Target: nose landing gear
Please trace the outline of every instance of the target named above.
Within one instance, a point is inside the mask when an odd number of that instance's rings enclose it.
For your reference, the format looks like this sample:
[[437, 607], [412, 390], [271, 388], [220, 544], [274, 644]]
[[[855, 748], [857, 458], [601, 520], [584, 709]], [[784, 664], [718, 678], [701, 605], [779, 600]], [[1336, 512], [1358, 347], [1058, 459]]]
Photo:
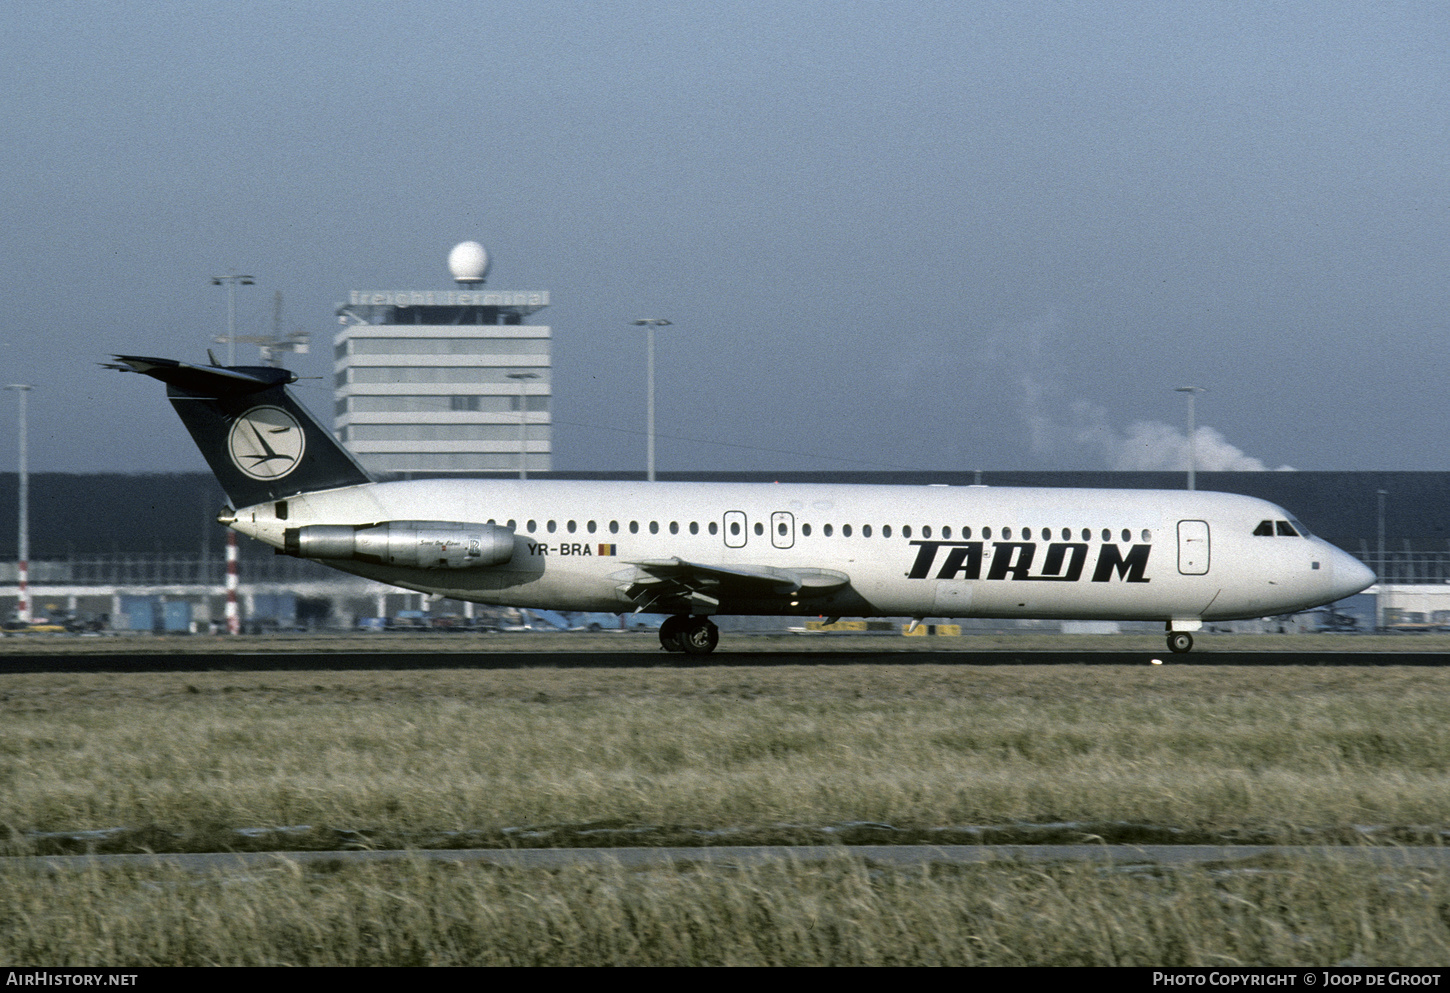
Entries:
[[718, 644], [720, 630], [708, 618], [682, 615], [674, 615], [664, 621], [659, 630], [659, 636], [662, 647], [669, 652], [682, 652], [689, 655], [701, 656], [710, 654]]

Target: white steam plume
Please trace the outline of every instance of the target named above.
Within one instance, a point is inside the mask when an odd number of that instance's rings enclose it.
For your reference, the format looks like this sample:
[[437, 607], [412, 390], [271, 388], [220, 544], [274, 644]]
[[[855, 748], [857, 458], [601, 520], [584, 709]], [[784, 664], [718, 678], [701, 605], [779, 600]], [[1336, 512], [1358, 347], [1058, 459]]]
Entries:
[[[1162, 422], [1138, 421], [1130, 424], [1125, 431], [1120, 431], [1108, 424], [1106, 412], [1096, 405], [1080, 402], [1072, 405], [1072, 425], [1059, 433], [1070, 433], [1075, 442], [1100, 448], [1108, 468], [1117, 471], [1186, 471], [1193, 461], [1198, 471], [1267, 471], [1268, 466], [1227, 441], [1219, 431], [1209, 426], [1197, 426], [1191, 452], [1187, 432]], [[1291, 471], [1292, 466], [1279, 466], [1279, 471]], [[1040, 430], [1033, 425], [1034, 438]]]
[[[1060, 456], [1063, 452], [1085, 448], [1098, 450], [1106, 467], [1115, 471], [1188, 471], [1191, 459], [1199, 471], [1266, 471], [1270, 467], [1228, 442], [1218, 430], [1204, 425], [1196, 428], [1192, 455], [1186, 431], [1159, 421], [1135, 421], [1122, 431], [1111, 424], [1105, 408], [1082, 400], [1069, 404], [1065, 419], [1055, 416], [1052, 399], [1064, 393], [1051, 358], [1059, 330], [1059, 321], [1051, 315], [989, 338], [988, 361], [1014, 369], [1022, 392], [1022, 410], [1033, 452], [1048, 456]], [[1292, 466], [1282, 465], [1278, 471], [1292, 471]]]

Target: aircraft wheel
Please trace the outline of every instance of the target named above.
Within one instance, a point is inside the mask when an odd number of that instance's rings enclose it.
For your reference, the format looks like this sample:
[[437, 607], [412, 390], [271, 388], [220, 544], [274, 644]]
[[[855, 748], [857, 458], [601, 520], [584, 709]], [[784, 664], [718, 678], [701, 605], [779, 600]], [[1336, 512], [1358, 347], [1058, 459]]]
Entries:
[[686, 626], [690, 619], [682, 615], [673, 615], [665, 620], [661, 625], [658, 632], [661, 645], [666, 652], [678, 652], [685, 651], [682, 642]]
[[678, 640], [682, 650], [687, 654], [697, 656], [709, 655], [719, 643], [719, 628], [706, 618], [693, 618], [685, 627]]
[[1168, 647], [1172, 653], [1182, 654], [1190, 652], [1194, 643], [1192, 635], [1185, 632], [1172, 632], [1167, 635]]

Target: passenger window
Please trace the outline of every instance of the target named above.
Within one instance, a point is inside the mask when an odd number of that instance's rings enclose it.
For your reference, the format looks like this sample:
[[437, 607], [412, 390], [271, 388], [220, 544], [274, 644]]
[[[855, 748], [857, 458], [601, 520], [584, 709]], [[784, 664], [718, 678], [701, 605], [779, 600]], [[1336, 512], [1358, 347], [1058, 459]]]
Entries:
[[1011, 539], [1012, 535], [1012, 529], [1009, 527], [1005, 527], [1001, 529], [1002, 537], [1005, 539]]
[[942, 535], [943, 539], [951, 539], [952, 529], [950, 526], [944, 526], [942, 529]]
[[566, 530], [570, 533], [576, 533], [576, 522], [572, 520], [569, 520], [566, 525]]
[[619, 530], [619, 522], [613, 519], [609, 524], [608, 529], [611, 534], [617, 534]]
[[652, 520], [649, 524], [649, 532], [652, 534], [657, 534], [659, 531], [659, 527], [658, 522]]
[[869, 524], [863, 526], [862, 532], [864, 537], [869, 538], [872, 536], [872, 528]]
[[803, 536], [809, 537], [811, 534], [811, 526], [808, 522], [801, 525]]
[[763, 524], [760, 522], [756, 522], [754, 526], [754, 533], [758, 536], [763, 535]]
[[833, 526], [829, 523], [823, 526], [823, 533], [825, 537], [831, 537], [833, 534]]
[[1253, 532], [1254, 536], [1272, 536], [1274, 533], [1272, 521], [1266, 520], [1260, 522]]
[[549, 533], [553, 533], [556, 531], [557, 525], [554, 520], [549, 520], [546, 525], [546, 529]]
[[741, 528], [739, 522], [731, 522], [730, 526], [731, 536], [739, 536]]
[[923, 526], [922, 531], [923, 538], [931, 538], [932, 530], [930, 526]]
[[669, 532], [673, 535], [678, 534], [678, 530], [679, 530], [677, 522], [670, 522], [669, 527]]
[[1111, 542], [1112, 538], [1110, 529], [1104, 528], [1101, 533], [1102, 541], [1107, 542]]
[[1087, 542], [1091, 540], [1091, 531], [1087, 528], [1083, 528], [1081, 533], [1081, 537], [1082, 541]]
[[1151, 531], [1148, 529], [1143, 529], [1141, 533], [1141, 540], [1145, 543], [1151, 542]]
[[1121, 531], [1121, 540], [1126, 543], [1131, 541], [1131, 533], [1129, 529], [1125, 528]]
[[692, 535], [697, 535], [699, 530], [698, 523], [696, 522], [691, 522], [689, 525], [689, 533]]
[[511, 519], [507, 521], [506, 526], [511, 530], [517, 530], [516, 520]]
[[588, 533], [592, 534], [596, 532], [596, 522], [592, 520], [589, 520], [586, 525]]
[[962, 527], [962, 539], [970, 539], [972, 536], [972, 529], [970, 526]]
[[992, 531], [991, 527], [984, 527], [982, 530], [982, 535], [984, 539], [992, 539]]
[[1288, 521], [1281, 520], [1276, 522], [1277, 530], [1277, 534], [1281, 536], [1299, 536], [1298, 534]]
[[1062, 541], [1071, 541], [1071, 530], [1068, 528], [1063, 528], [1061, 531]]
[[848, 538], [852, 536], [852, 526], [848, 524], [842, 526], [842, 532], [843, 536]]
[[882, 533], [884, 538], [890, 538], [892, 533], [891, 526], [885, 525], [882, 529]]
[[713, 520], [708, 525], [708, 530], [711, 535], [717, 534], [717, 525]]
[[1044, 527], [1041, 533], [1043, 541], [1051, 540], [1051, 529]]
[[902, 532], [904, 537], [910, 538], [912, 534], [912, 530], [910, 526], [903, 526]]
[[526, 525], [526, 530], [531, 533], [535, 532], [537, 527], [536, 521], [532, 520], [529, 520]]
[[631, 534], [637, 534], [639, 530], [639, 524], [635, 521], [631, 521], [629, 524], [629, 530]]

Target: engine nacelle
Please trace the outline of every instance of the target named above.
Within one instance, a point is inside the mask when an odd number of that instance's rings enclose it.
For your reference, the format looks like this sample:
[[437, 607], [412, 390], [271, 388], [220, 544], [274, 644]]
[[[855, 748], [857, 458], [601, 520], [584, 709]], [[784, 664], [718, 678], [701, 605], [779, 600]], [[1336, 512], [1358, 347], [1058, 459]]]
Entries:
[[303, 558], [327, 560], [354, 560], [375, 564], [427, 569], [463, 569], [499, 565], [509, 562], [514, 552], [514, 531], [500, 525], [428, 521], [392, 521], [366, 525], [313, 525], [285, 529], [283, 553]]

